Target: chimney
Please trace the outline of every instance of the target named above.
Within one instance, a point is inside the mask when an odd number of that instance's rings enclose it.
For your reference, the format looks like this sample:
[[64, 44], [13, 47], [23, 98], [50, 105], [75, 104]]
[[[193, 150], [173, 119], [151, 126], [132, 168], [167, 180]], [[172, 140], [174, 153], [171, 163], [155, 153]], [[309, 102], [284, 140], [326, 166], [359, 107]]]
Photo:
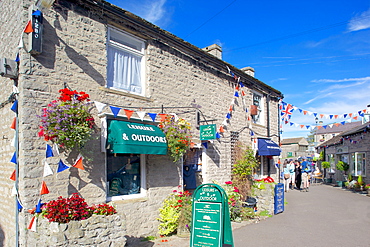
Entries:
[[212, 45], [211, 45], [202, 49], [203, 50], [222, 60], [222, 50], [221, 46], [217, 45], [218, 44], [214, 44]]
[[255, 70], [253, 69], [255, 68], [250, 67], [247, 67], [240, 69], [245, 73], [253, 77], [254, 77]]

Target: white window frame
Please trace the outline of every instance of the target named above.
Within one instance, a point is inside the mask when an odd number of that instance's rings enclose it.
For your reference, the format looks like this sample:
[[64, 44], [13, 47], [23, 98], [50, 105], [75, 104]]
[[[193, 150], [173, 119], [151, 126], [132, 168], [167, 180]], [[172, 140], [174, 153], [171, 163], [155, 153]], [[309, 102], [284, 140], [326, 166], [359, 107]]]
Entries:
[[264, 98], [263, 94], [259, 93], [260, 92], [253, 91], [252, 94], [252, 104], [255, 105], [254, 96], [257, 95], [260, 97], [259, 106], [257, 108], [258, 114], [252, 116], [253, 122], [257, 124], [264, 125]]
[[[356, 152], [351, 154], [350, 172], [352, 175], [357, 176], [361, 175], [364, 177], [366, 177], [366, 153], [364, 152]], [[361, 169], [359, 172], [358, 167], [358, 156], [359, 154], [363, 155], [362, 159], [364, 160], [365, 164], [363, 164]]]
[[[145, 84], [146, 86], [145, 79], [145, 47], [146, 45], [144, 40], [134, 36], [128, 33], [113, 27], [108, 27], [107, 40], [107, 80], [106, 86], [107, 88], [125, 92], [142, 96], [145, 96]], [[121, 88], [115, 87], [113, 81], [110, 80], [108, 75], [110, 67], [109, 66], [110, 61], [109, 54], [109, 48], [117, 49], [123, 52], [126, 52], [130, 54], [140, 58], [140, 79], [141, 93], [139, 93]], [[124, 44], [125, 39], [130, 40], [134, 42], [138, 45], [138, 49], [136, 49]], [[113, 31], [117, 35], [122, 37], [122, 42], [118, 42], [110, 39], [112, 35]]]

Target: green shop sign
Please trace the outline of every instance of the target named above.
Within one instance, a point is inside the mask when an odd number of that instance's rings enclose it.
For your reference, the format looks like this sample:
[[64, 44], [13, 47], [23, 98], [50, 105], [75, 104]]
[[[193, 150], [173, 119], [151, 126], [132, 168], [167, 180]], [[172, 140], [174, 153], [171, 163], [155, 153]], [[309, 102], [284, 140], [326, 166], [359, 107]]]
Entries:
[[148, 124], [131, 122], [115, 120], [108, 120], [108, 131], [107, 146], [111, 151], [113, 153], [122, 153], [145, 154], [156, 154], [163, 155], [167, 154], [167, 141], [164, 134], [157, 126]]
[[216, 124], [211, 124], [209, 125], [201, 125], [200, 128], [200, 140], [211, 140], [216, 139]]
[[228, 203], [228, 198], [223, 188], [215, 184], [203, 184], [196, 189], [193, 194], [192, 217], [192, 223], [190, 243], [190, 247], [233, 247], [233, 240]]

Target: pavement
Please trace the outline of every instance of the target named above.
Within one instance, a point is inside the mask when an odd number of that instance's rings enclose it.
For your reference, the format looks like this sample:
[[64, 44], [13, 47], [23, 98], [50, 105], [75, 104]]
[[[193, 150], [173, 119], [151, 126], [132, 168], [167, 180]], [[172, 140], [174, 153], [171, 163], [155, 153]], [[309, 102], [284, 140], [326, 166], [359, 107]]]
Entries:
[[[290, 191], [284, 195], [286, 203], [284, 212], [262, 220], [257, 220], [238, 223], [232, 222], [234, 247], [257, 246], [273, 247], [308, 246], [313, 247], [334, 246], [338, 247], [342, 246], [361, 247], [370, 246], [370, 197], [328, 185], [313, 185], [308, 192], [301, 192], [297, 190]], [[160, 238], [149, 241], [138, 241], [132, 242], [125, 246], [146, 247], [167, 247], [171, 246], [176, 247], [188, 247], [190, 242], [190, 238], [182, 238], [175, 236]]]

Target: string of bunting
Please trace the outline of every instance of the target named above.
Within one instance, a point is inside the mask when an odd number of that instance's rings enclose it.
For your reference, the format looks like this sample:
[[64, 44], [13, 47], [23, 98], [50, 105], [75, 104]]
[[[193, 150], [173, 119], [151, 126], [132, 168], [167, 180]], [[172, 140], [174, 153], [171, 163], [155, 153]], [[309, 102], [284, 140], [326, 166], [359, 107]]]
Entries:
[[[334, 114], [321, 114], [301, 109], [285, 102], [281, 101], [279, 107], [281, 111], [280, 116], [281, 114], [281, 122], [285, 124], [290, 124], [288, 125], [302, 128], [311, 129], [317, 128], [318, 129], [324, 128], [325, 129], [329, 127], [331, 128], [335, 126], [343, 125], [348, 122], [352, 122], [352, 118], [354, 120], [358, 120], [360, 116], [361, 117], [364, 117], [365, 112], [366, 114], [366, 109], [359, 111], [356, 113]], [[350, 118], [343, 121], [330, 124], [326, 125], [318, 125], [320, 126], [295, 123], [291, 121], [291, 118], [294, 110], [297, 110], [305, 115], [313, 115], [316, 117], [331, 119], [346, 118]], [[282, 128], [282, 124], [280, 127]]]

